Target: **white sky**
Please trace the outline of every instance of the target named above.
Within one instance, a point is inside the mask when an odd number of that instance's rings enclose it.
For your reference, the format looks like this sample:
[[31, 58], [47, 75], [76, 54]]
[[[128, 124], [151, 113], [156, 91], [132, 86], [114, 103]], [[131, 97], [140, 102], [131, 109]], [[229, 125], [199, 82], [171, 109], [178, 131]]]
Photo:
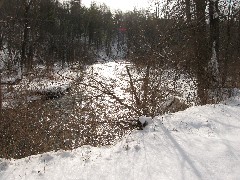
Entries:
[[[111, 8], [111, 10], [121, 9], [123, 11], [132, 10], [135, 8], [133, 7], [142, 8], [147, 8], [149, 5], [149, 1], [151, 0], [94, 0], [95, 1], [95, 2], [104, 3]], [[82, 4], [83, 4], [88, 7], [89, 7], [91, 3], [93, 0], [88, 0], [82, 0]]]

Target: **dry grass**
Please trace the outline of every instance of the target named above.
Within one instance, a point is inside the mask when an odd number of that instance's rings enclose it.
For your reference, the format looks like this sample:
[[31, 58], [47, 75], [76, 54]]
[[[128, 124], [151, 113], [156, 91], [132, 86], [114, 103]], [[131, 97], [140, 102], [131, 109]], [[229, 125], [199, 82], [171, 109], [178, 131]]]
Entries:
[[[76, 104], [64, 105], [60, 103], [60, 99], [49, 101], [43, 101], [41, 100], [32, 102], [25, 105], [20, 105], [11, 109], [4, 109], [2, 122], [0, 125], [0, 142], [1, 146], [0, 153], [0, 157], [5, 158], [21, 158], [32, 155], [59, 149], [69, 150], [84, 145], [99, 146], [110, 145], [138, 126], [132, 124], [133, 121], [128, 119], [127, 115], [120, 117], [111, 118], [111, 114], [105, 114], [105, 116], [100, 118], [100, 116], [94, 112], [93, 108], [86, 107], [79, 108]], [[77, 108], [70, 108], [75, 106]]]
[[[98, 146], [111, 145], [128, 133], [135, 129], [141, 127], [135, 117], [140, 115], [134, 109], [136, 104], [133, 97], [132, 104], [127, 104], [130, 102], [120, 103], [121, 99], [117, 98], [112, 92], [111, 88], [100, 82], [94, 80], [92, 86], [98, 85], [101, 89], [95, 88], [92, 90], [87, 89], [86, 85], [80, 85], [81, 83], [77, 82], [72, 85], [71, 91], [61, 98], [47, 101], [45, 97], [38, 100], [30, 102], [25, 101], [26, 96], [32, 95], [29, 91], [18, 96], [19, 102], [14, 108], [3, 109], [3, 117], [0, 127], [0, 157], [9, 158], [21, 158], [36, 154], [62, 149], [67, 150], [73, 149], [85, 145]], [[154, 86], [156, 79], [152, 81], [158, 74], [149, 77], [149, 86], [156, 89], [149, 89], [147, 94], [141, 93], [141, 87], [147, 84], [138, 82], [132, 85], [137, 88], [136, 95], [140, 100], [147, 96], [145, 109], [153, 111], [153, 115], [157, 109], [159, 113], [158, 102], [164, 99], [164, 97], [158, 97], [156, 93], [161, 90], [160, 84]], [[185, 104], [176, 99], [165, 109], [161, 109], [161, 113], [170, 112], [175, 112], [179, 110], [183, 110], [187, 108]], [[110, 96], [111, 102], [107, 101]], [[87, 93], [82, 93], [85, 91], [91, 91]]]

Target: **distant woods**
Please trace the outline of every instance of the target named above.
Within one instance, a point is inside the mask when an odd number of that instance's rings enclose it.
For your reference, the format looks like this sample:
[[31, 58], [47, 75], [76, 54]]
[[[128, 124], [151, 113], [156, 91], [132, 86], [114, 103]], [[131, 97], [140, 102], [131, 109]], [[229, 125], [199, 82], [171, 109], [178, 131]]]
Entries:
[[2, 5], [0, 13], [1, 35], [0, 46], [7, 58], [8, 59], [4, 59], [6, 65], [9, 64], [19, 63], [23, 69], [30, 70], [35, 65], [41, 63], [48, 65], [52, 65], [54, 62], [67, 63], [78, 62], [89, 63], [91, 60], [91, 50], [103, 48], [106, 49], [110, 49], [113, 40], [118, 32], [120, 22], [116, 19], [117, 15], [113, 15], [108, 7], [104, 5], [97, 6], [94, 2], [89, 9], [81, 5], [79, 1], [70, 1], [67, 3], [60, 3], [54, 0], [6, 0]]
[[113, 12], [105, 5], [98, 5], [94, 3], [88, 8], [82, 5], [79, 1], [71, 0], [63, 4], [55, 0], [0, 0], [0, 48], [2, 53], [0, 61], [4, 61], [5, 68], [10, 69], [17, 64], [25, 71], [29, 71], [38, 64], [43, 64], [47, 66], [51, 66], [56, 62], [61, 63], [62, 65], [76, 62], [80, 62], [84, 64], [93, 62], [94, 56], [97, 50], [105, 51], [107, 55], [111, 55], [114, 43], [118, 47], [124, 44], [127, 48], [126, 57], [129, 61], [135, 62], [137, 64], [144, 64], [156, 68], [169, 67], [190, 74], [196, 81], [198, 89], [198, 94], [201, 104], [207, 103], [209, 96], [208, 90], [226, 87], [234, 87], [239, 86], [240, 72], [239, 73], [240, 61], [240, 0], [234, 0], [227, 1], [223, 0], [172, 0], [154, 1], [149, 10], [136, 10], [124, 13], [120, 11]]

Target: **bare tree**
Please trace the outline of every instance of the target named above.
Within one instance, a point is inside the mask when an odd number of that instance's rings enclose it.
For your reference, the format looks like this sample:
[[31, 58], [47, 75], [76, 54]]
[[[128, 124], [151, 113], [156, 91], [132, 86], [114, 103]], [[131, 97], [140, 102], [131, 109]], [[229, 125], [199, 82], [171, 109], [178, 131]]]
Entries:
[[185, 0], [185, 7], [186, 5], [185, 10], [186, 14], [187, 22], [191, 22], [191, 1], [189, 0]]
[[219, 69], [218, 65], [219, 59], [219, 11], [218, 6], [219, 0], [209, 0], [209, 13], [210, 31], [210, 46], [212, 47], [212, 51], [210, 64], [210, 68], [209, 72], [212, 79], [210, 80], [212, 81], [211, 83], [214, 87], [212, 88], [215, 88], [220, 85], [219, 84], [220, 79], [219, 78]]
[[[2, 77], [1, 79], [2, 73], [2, 69], [0, 69], [0, 120], [2, 120], [2, 90], [1, 81]], [[2, 50], [3, 40], [3, 36], [2, 29], [0, 29], [0, 52]], [[0, 10], [3, 4], [4, 0], [0, 0]]]
[[206, 104], [207, 102], [207, 95], [206, 90], [208, 85], [208, 81], [206, 69], [208, 62], [207, 49], [206, 44], [207, 40], [206, 35], [206, 18], [205, 16], [206, 2], [204, 1], [195, 0], [196, 12], [196, 22], [195, 27], [196, 25], [195, 32], [195, 48], [196, 68], [196, 73], [198, 84], [198, 95], [201, 104]]
[[228, 71], [229, 65], [228, 65], [230, 58], [230, 54], [229, 52], [231, 40], [231, 31], [232, 19], [231, 21], [232, 17], [231, 18], [232, 14], [232, 8], [231, 6], [232, 0], [230, 0], [228, 6], [227, 23], [227, 31], [226, 36], [227, 34], [227, 44], [225, 50], [226, 48], [225, 53], [225, 57], [223, 65], [222, 83], [222, 86], [226, 85], [227, 75], [228, 77]]
[[24, 65], [26, 65], [27, 54], [26, 50], [27, 52], [27, 47], [29, 39], [29, 33], [30, 25], [29, 27], [30, 19], [29, 15], [30, 13], [30, 9], [34, 1], [33, 0], [27, 1], [29, 0], [25, 0], [24, 3], [24, 25], [23, 36], [21, 52], [21, 64], [22, 68], [21, 66], [22, 69]]
[[238, 16], [238, 39], [239, 49], [240, 47], [240, 11], [239, 9]]

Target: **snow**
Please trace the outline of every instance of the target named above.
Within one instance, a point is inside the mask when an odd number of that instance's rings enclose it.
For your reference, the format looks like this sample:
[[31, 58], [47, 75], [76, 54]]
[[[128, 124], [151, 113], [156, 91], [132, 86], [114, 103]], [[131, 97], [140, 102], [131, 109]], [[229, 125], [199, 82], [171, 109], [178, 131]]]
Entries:
[[[81, 179], [110, 179], [154, 179], [221, 179], [223, 180], [228, 179], [235, 180], [240, 179], [240, 141], [239, 137], [240, 131], [240, 93], [238, 90], [238, 95], [220, 104], [191, 107], [184, 111], [157, 117], [152, 120], [153, 122], [141, 131], [137, 130], [129, 134], [114, 146], [104, 147], [96, 147], [84, 146], [72, 151], [59, 151], [36, 155], [17, 160], [10, 160], [0, 159], [0, 179], [6, 180], [17, 179], [25, 179], [29, 180], [42, 179], [64, 180]], [[143, 121], [150, 118], [142, 117]]]
[[144, 122], [145, 123], [148, 125], [152, 124], [153, 122], [153, 121], [151, 117], [141, 116], [140, 118], [139, 116], [139, 120], [143, 126]]
[[[131, 94], [129, 90], [129, 78], [126, 69], [127, 66], [131, 70], [131, 74], [134, 82], [135, 87], [140, 88], [142, 80], [144, 73], [140, 73], [136, 71], [132, 64], [127, 61], [121, 60], [117, 60], [119, 61], [115, 61], [104, 63], [96, 63], [88, 67], [86, 71], [88, 75], [84, 81], [86, 84], [97, 85], [93, 79], [105, 85], [103, 86], [109, 89], [126, 104], [132, 105], [134, 101]], [[160, 87], [164, 90], [168, 90], [170, 92], [177, 92], [174, 94], [170, 93], [169, 97], [167, 97], [159, 103], [159, 108], [160, 106], [162, 111], [177, 98], [179, 102], [183, 102], [188, 105], [194, 105], [194, 102], [196, 102], [196, 91], [195, 80], [185, 73], [181, 72], [176, 72], [172, 69], [168, 69], [161, 72], [156, 72], [160, 74], [158, 77], [160, 82], [162, 82]], [[88, 92], [93, 92], [93, 89], [88, 89]], [[104, 98], [110, 100], [110, 99], [106, 97]], [[155, 76], [151, 78], [156, 78]], [[99, 93], [98, 91], [95, 95]], [[161, 111], [157, 113], [162, 113]]]
[[[34, 74], [26, 76], [22, 76], [20, 68], [19, 69], [15, 75], [4, 75], [1, 82], [6, 85], [6, 86], [3, 86], [4, 93], [3, 106], [4, 108], [15, 107], [18, 103], [17, 104], [18, 98], [19, 98], [21, 93], [24, 93], [24, 91], [28, 91], [29, 93], [27, 96], [27, 101], [32, 101], [37, 100], [41, 98], [40, 95], [46, 94], [49, 93], [63, 94], [70, 89], [73, 82], [77, 80], [80, 76], [80, 72], [76, 70], [67, 67], [63, 68], [62, 67], [56, 64], [54, 65], [52, 74], [49, 74], [45, 73], [45, 76], [40, 78], [36, 78]], [[38, 66], [36, 69], [37, 72], [43, 73], [43, 71], [46, 71], [46, 67], [42, 66]], [[13, 91], [8, 92], [7, 87], [7, 84], [12, 84]], [[19, 83], [15, 83], [18, 79]]]

